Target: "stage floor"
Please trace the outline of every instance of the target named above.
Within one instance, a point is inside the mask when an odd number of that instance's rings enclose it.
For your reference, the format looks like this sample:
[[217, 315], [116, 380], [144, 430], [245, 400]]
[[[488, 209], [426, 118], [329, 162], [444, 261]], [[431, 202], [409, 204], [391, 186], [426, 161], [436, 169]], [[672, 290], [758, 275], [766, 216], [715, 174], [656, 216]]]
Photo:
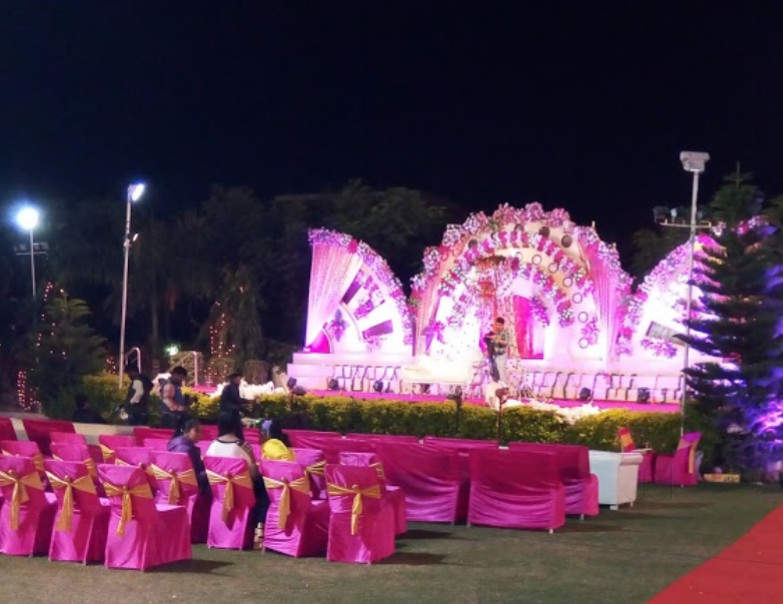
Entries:
[[[390, 393], [375, 393], [343, 391], [318, 390], [314, 389], [307, 392], [320, 396], [346, 396], [358, 399], [380, 399], [404, 401], [411, 403], [427, 402], [440, 403], [444, 402], [445, 397], [441, 395], [417, 395]], [[665, 403], [644, 404], [624, 401], [603, 401], [593, 400], [592, 404], [602, 409], [626, 409], [630, 411], [673, 413], [680, 412], [679, 404]], [[551, 403], [563, 407], [577, 407], [583, 405], [586, 401], [558, 399], [552, 399]], [[483, 399], [474, 398], [465, 398], [465, 403], [481, 406], [488, 406]]]

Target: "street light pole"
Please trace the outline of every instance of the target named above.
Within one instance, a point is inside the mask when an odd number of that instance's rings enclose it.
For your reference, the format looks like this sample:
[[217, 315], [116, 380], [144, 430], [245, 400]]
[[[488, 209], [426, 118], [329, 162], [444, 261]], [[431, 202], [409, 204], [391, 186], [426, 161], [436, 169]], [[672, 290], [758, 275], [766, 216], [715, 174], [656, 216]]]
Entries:
[[33, 228], [29, 229], [30, 249], [30, 261], [31, 271], [32, 293], [33, 300], [37, 299], [36, 298], [36, 283], [35, 272], [34, 251], [34, 247]]
[[39, 212], [35, 207], [27, 205], [21, 208], [16, 215], [16, 221], [20, 229], [27, 230], [29, 234], [31, 278], [32, 296], [34, 301], [36, 298], [36, 288], [34, 252], [34, 236], [33, 231], [38, 226], [39, 220]]
[[689, 245], [690, 250], [689, 259], [686, 313], [686, 338], [684, 352], [682, 375], [681, 402], [681, 437], [684, 432], [684, 418], [686, 395], [686, 371], [689, 366], [689, 353], [690, 347], [688, 342], [691, 332], [690, 326], [693, 290], [693, 274], [697, 223], [697, 202], [700, 173], [704, 172], [706, 163], [709, 159], [709, 154], [701, 152], [693, 152], [683, 151], [679, 156], [685, 170], [693, 174], [692, 186]]
[[118, 376], [118, 388], [122, 390], [124, 370], [125, 334], [127, 307], [128, 274], [129, 270], [129, 251], [131, 243], [130, 227], [131, 225], [131, 203], [139, 200], [145, 189], [144, 184], [130, 184], [127, 190], [126, 203], [126, 215], [124, 241], [123, 240], [124, 257], [121, 318], [120, 335]]

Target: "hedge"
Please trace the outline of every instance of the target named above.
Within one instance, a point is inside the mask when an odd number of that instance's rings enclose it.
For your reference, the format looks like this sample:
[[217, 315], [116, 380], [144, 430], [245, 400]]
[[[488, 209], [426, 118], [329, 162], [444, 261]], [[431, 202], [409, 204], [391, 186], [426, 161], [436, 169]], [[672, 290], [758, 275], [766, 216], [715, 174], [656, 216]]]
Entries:
[[[285, 425], [343, 432], [426, 435], [487, 439], [495, 438], [497, 415], [492, 409], [467, 404], [463, 405], [458, 419], [455, 405], [451, 400], [440, 403], [414, 403], [382, 399], [364, 400], [346, 396], [308, 396], [264, 395], [255, 400], [250, 411], [252, 417], [278, 417]], [[585, 417], [570, 425], [553, 412], [519, 407], [507, 410], [503, 416], [503, 442], [520, 441], [582, 444], [598, 450], [620, 450], [616, 431], [623, 426], [629, 427], [638, 446], [652, 448], [661, 453], [672, 453], [678, 444], [681, 418], [679, 414], [631, 411], [616, 409]], [[117, 389], [116, 375], [103, 374], [83, 378], [82, 389], [95, 410], [108, 420], [118, 421], [110, 412], [124, 400], [126, 390]], [[191, 414], [205, 421], [215, 422], [219, 409], [219, 399], [185, 388], [185, 394], [192, 396]], [[705, 461], [710, 460], [717, 436], [704, 419], [692, 412], [686, 415], [686, 430], [698, 430], [703, 433], [701, 449], [705, 451]], [[56, 416], [70, 418], [73, 408], [72, 401], [62, 400], [58, 406]], [[159, 399], [153, 396], [150, 403], [151, 423], [157, 422]]]

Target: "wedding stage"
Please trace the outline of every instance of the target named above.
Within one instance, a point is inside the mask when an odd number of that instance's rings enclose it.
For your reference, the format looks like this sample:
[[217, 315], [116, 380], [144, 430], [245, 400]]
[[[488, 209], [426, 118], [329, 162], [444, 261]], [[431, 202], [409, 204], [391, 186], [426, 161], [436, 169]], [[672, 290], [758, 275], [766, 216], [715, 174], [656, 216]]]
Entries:
[[[380, 391], [389, 396], [445, 396], [459, 388], [470, 399], [485, 399], [489, 381], [483, 339], [495, 317], [502, 316], [511, 337], [508, 353], [508, 383], [513, 394], [565, 401], [590, 398], [627, 407], [640, 403], [674, 404], [681, 399], [684, 348], [675, 336], [681, 331], [686, 305], [688, 247], [678, 246], [632, 291], [630, 276], [622, 269], [616, 247], [601, 240], [593, 227], [574, 225], [565, 209], [546, 210], [533, 202], [519, 209], [503, 204], [493, 214], [475, 213], [460, 225], [448, 225], [439, 246], [423, 250], [423, 271], [412, 279], [410, 299], [384, 259], [365, 243], [347, 234], [320, 229], [310, 231], [312, 259], [305, 344], [288, 365], [288, 374], [306, 389], [339, 391], [350, 396]], [[691, 352], [692, 363], [705, 359]]]

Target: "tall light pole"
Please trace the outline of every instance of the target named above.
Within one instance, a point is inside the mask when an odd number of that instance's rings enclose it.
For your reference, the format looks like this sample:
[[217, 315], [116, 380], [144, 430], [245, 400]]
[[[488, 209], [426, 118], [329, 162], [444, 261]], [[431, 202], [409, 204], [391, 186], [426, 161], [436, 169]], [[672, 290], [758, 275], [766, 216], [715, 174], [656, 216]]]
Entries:
[[[705, 171], [705, 167], [710, 158], [707, 152], [682, 151], [679, 156], [684, 170], [693, 174], [691, 203], [690, 230], [689, 244], [690, 250], [689, 259], [686, 313], [686, 338], [690, 337], [691, 330], [690, 326], [693, 285], [693, 273], [697, 222], [697, 203], [699, 180], [699, 175]], [[689, 366], [689, 351], [690, 347], [686, 339], [684, 351], [683, 372], [681, 398], [681, 413], [683, 420], [681, 424], [681, 437], [684, 431], [684, 418], [686, 394], [686, 376], [685, 372]]]
[[29, 245], [31, 274], [32, 294], [34, 301], [36, 297], [35, 261], [34, 260], [34, 244], [33, 231], [38, 226], [40, 214], [36, 208], [31, 206], [24, 206], [16, 213], [16, 222], [20, 228], [29, 232]]
[[122, 301], [119, 354], [119, 373], [118, 388], [122, 389], [124, 370], [125, 326], [126, 322], [127, 304], [128, 271], [129, 265], [129, 252], [132, 241], [130, 232], [131, 220], [131, 205], [139, 200], [142, 196], [145, 190], [145, 183], [135, 183], [128, 186], [126, 198], [126, 216], [125, 231], [123, 243], [124, 253], [123, 285], [122, 294]]

